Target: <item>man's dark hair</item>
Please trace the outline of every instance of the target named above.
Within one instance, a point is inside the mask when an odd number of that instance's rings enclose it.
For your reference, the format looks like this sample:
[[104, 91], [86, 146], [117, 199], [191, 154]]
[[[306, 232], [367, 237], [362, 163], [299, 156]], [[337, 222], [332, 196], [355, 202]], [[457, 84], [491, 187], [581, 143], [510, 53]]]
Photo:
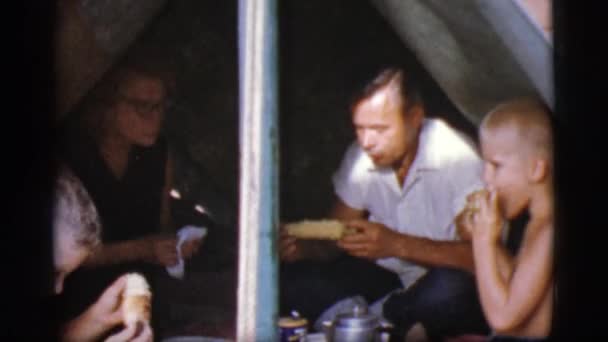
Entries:
[[355, 93], [350, 103], [351, 112], [362, 100], [370, 97], [394, 80], [397, 81], [403, 104], [405, 106], [404, 111], [415, 105], [425, 106], [418, 82], [418, 78], [415, 71], [411, 70], [406, 71], [402, 68], [396, 67], [389, 67], [383, 69], [372, 79], [366, 82], [363, 87], [361, 87], [359, 91]]

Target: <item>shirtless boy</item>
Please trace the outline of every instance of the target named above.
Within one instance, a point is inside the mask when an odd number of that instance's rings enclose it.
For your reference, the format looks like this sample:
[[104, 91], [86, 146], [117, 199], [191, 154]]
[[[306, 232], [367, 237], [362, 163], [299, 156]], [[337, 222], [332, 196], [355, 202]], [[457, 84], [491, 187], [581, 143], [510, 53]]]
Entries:
[[[553, 144], [549, 112], [543, 104], [529, 99], [522, 99], [501, 104], [486, 116], [480, 126], [480, 140], [482, 156], [484, 163], [484, 181], [488, 190], [469, 197], [469, 209], [464, 217], [464, 226], [471, 236], [475, 262], [476, 280], [484, 313], [495, 334], [490, 341], [539, 341], [547, 338], [550, 332], [553, 301], [553, 234], [554, 230], [553, 211]], [[526, 225], [521, 247], [515, 256], [510, 255], [502, 244], [500, 239], [505, 221], [512, 219], [527, 210], [530, 218]]]

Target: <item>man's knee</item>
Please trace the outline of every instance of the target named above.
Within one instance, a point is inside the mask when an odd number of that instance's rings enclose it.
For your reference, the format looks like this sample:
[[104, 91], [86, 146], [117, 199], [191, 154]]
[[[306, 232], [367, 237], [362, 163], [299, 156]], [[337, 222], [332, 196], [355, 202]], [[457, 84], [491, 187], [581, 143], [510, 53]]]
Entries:
[[454, 268], [442, 267], [435, 267], [437, 268], [432, 268], [426, 273], [425, 278], [431, 279], [437, 281], [441, 281], [462, 284], [460, 283], [470, 284], [474, 284], [474, 275], [467, 271], [459, 269]]
[[470, 273], [466, 271], [450, 268], [433, 268], [419, 281], [419, 286], [426, 289], [426, 291], [421, 289], [421, 292], [428, 292], [432, 293], [432, 297], [428, 299], [434, 298], [438, 301], [450, 300], [451, 299], [463, 296], [468, 297], [472, 296], [476, 297], [476, 285], [474, 276]]
[[475, 318], [481, 315], [481, 309], [478, 303], [475, 280], [471, 274], [460, 270], [445, 268], [436, 268], [430, 270], [414, 284], [407, 289], [394, 292], [385, 302], [383, 308], [383, 315], [402, 329], [408, 330], [414, 322], [422, 322], [434, 330], [442, 331], [455, 325], [459, 325], [461, 320], [469, 318]]
[[442, 335], [457, 333], [472, 332], [487, 332], [488, 328], [480, 304], [474, 275], [468, 272], [461, 270], [446, 268], [436, 268], [428, 272], [428, 285], [434, 289], [427, 296], [427, 302], [431, 309], [423, 311], [428, 315], [421, 318], [425, 326], [429, 331]]
[[382, 313], [385, 318], [392, 322], [397, 324], [401, 327], [406, 325], [409, 326], [410, 321], [408, 318], [409, 316], [413, 325], [414, 315], [411, 311], [415, 308], [412, 304], [413, 299], [408, 298], [410, 294], [405, 291], [407, 290], [397, 290], [388, 296], [382, 307]]

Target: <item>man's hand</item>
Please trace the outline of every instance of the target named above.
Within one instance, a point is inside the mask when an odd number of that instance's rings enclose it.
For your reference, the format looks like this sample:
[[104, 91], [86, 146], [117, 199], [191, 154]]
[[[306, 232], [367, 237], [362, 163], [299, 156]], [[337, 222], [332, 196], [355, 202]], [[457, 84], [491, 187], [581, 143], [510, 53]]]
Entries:
[[184, 241], [184, 242], [181, 246], [181, 254], [184, 259], [188, 259], [198, 252], [203, 241], [203, 238], [199, 238], [197, 239], [192, 239]]
[[111, 285], [105, 290], [95, 303], [90, 306], [84, 313], [67, 323], [63, 330], [62, 341], [91, 341], [97, 339], [112, 328], [122, 323], [121, 298], [126, 282], [125, 276], [121, 276]]
[[338, 246], [350, 254], [354, 256], [371, 259], [376, 259], [397, 256], [399, 243], [401, 235], [381, 224], [372, 222], [365, 220], [353, 220], [346, 223], [347, 226], [356, 230], [356, 233], [344, 235], [338, 242]]
[[177, 243], [177, 239], [173, 236], [159, 235], [153, 235], [140, 240], [144, 245], [145, 251], [144, 256], [145, 254], [144, 260], [153, 263], [159, 264], [165, 266], [174, 266], [178, 261], [177, 251], [176, 247]]
[[465, 225], [469, 226], [474, 240], [489, 242], [490, 243], [495, 243], [500, 240], [501, 232], [504, 222], [499, 210], [497, 194], [495, 190], [475, 198], [479, 208], [479, 210], [469, 213], [465, 219]]
[[291, 236], [289, 236], [285, 228], [281, 224], [279, 235], [279, 252], [280, 260], [288, 262], [292, 262], [303, 259], [301, 248], [299, 248], [297, 239]]

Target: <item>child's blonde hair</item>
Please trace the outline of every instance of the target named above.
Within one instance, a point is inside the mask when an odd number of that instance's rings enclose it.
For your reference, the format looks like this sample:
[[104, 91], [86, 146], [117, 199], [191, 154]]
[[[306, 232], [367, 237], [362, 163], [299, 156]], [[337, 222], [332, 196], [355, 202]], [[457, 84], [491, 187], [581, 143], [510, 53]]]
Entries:
[[553, 131], [551, 119], [551, 111], [544, 103], [539, 100], [530, 98], [523, 98], [509, 101], [500, 104], [487, 114], [484, 118], [480, 126], [480, 131], [489, 130], [508, 126], [515, 129], [521, 142], [525, 142], [529, 148], [551, 161], [553, 160]]
[[101, 224], [98, 213], [92, 200], [81, 181], [77, 178], [69, 168], [62, 166], [59, 170], [55, 185], [53, 215], [53, 224], [54, 234], [58, 234], [61, 231], [72, 235], [77, 245], [86, 248], [92, 248], [100, 244]]

